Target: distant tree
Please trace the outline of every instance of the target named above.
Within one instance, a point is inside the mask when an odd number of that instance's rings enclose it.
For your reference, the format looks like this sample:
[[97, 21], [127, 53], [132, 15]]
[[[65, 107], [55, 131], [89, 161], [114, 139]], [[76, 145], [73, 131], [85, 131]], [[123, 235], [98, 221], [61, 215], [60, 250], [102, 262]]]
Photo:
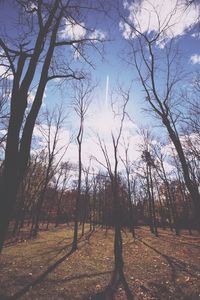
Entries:
[[126, 144], [125, 140], [123, 141], [124, 151], [125, 157], [121, 156], [120, 157], [121, 160], [124, 166], [126, 174], [126, 178], [127, 186], [128, 197], [130, 221], [130, 229], [132, 233], [134, 238], [135, 238], [134, 222], [136, 221], [135, 218], [135, 213], [132, 198], [132, 196], [134, 192], [134, 189], [132, 192], [131, 187], [131, 172], [132, 164], [129, 159], [129, 148], [130, 144], [128, 143]]
[[39, 228], [39, 224], [41, 215], [42, 207], [44, 202], [47, 189], [49, 183], [55, 175], [62, 158], [66, 152], [70, 142], [70, 140], [64, 145], [58, 145], [59, 140], [61, 131], [65, 121], [66, 117], [63, 112], [63, 108], [62, 105], [56, 109], [51, 113], [47, 109], [45, 115], [46, 121], [45, 119], [45, 124], [39, 126], [41, 131], [46, 145], [47, 153], [46, 170], [44, 178], [44, 184], [39, 196], [35, 209], [35, 219], [34, 223], [32, 227], [32, 235], [35, 236], [37, 235]]
[[[156, 160], [156, 172], [159, 178], [160, 178], [164, 185], [163, 187], [164, 191], [165, 201], [164, 205], [166, 209], [166, 216], [169, 222], [169, 225], [172, 231], [173, 226], [174, 226], [177, 236], [179, 233], [178, 223], [177, 216], [176, 205], [170, 187], [170, 182], [171, 180], [166, 171], [165, 165], [165, 154], [163, 154], [162, 149], [163, 144], [161, 144], [157, 143], [157, 144], [152, 145], [152, 149], [154, 156]], [[173, 220], [173, 224], [172, 223]]]
[[181, 132], [183, 143], [184, 152], [185, 152], [190, 170], [191, 174], [192, 174], [193, 180], [198, 186], [200, 183], [200, 126], [200, 105], [199, 101], [200, 93], [200, 74], [198, 71], [195, 75], [191, 83], [192, 85], [192, 89], [188, 91], [184, 89], [181, 95], [182, 97], [188, 105], [188, 109], [183, 118], [182, 119], [182, 125]]
[[155, 206], [154, 188], [152, 171], [155, 167], [155, 162], [151, 152], [150, 146], [151, 140], [150, 133], [147, 129], [142, 131], [143, 143], [143, 149], [141, 158], [145, 164], [145, 174], [147, 186], [147, 190], [149, 206], [149, 212], [150, 228], [152, 233], [155, 233], [156, 236], [158, 236], [157, 224]]
[[88, 210], [92, 207], [90, 207], [90, 192], [92, 185], [90, 178], [90, 163], [88, 167], [83, 169], [84, 179], [84, 186], [83, 199], [81, 207], [82, 207], [81, 210], [82, 214], [81, 218], [82, 226], [82, 236], [84, 235], [85, 229], [85, 223], [87, 220], [88, 214], [91, 214], [91, 211]]
[[88, 82], [80, 82], [79, 84], [75, 84], [74, 87], [74, 95], [72, 105], [76, 113], [79, 118], [79, 128], [76, 140], [77, 140], [78, 146], [78, 180], [77, 191], [76, 202], [75, 213], [74, 232], [74, 236], [72, 246], [72, 251], [73, 251], [77, 250], [78, 234], [78, 224], [80, 213], [80, 204], [81, 192], [82, 170], [82, 145], [84, 129], [84, 123], [87, 111], [92, 99], [92, 92], [94, 88], [94, 86], [92, 86], [90, 81], [86, 81]]
[[[55, 226], [57, 227], [59, 223], [59, 219], [62, 212], [61, 207], [62, 207], [62, 203], [64, 196], [65, 191], [69, 180], [71, 178], [70, 171], [72, 167], [70, 163], [68, 162], [64, 162], [63, 164], [62, 162], [59, 168], [59, 174], [58, 172], [57, 177], [58, 175], [55, 188], [57, 192], [56, 197], [57, 195], [56, 209], [56, 213]], [[62, 181], [60, 184], [60, 177]], [[60, 189], [58, 185], [62, 185], [60, 187]], [[64, 220], [67, 222], [68, 222], [68, 220]]]
[[[44, 150], [38, 151], [37, 153], [33, 153], [31, 156], [27, 167], [26, 174], [23, 179], [18, 190], [16, 202], [14, 207], [14, 211], [12, 215], [12, 220], [16, 222], [13, 228], [13, 233], [12, 231], [13, 236], [19, 237], [21, 229], [26, 225], [29, 226], [33, 220], [35, 207], [40, 194], [43, 188], [46, 169], [46, 154]], [[27, 224], [26, 223], [27, 220]]]

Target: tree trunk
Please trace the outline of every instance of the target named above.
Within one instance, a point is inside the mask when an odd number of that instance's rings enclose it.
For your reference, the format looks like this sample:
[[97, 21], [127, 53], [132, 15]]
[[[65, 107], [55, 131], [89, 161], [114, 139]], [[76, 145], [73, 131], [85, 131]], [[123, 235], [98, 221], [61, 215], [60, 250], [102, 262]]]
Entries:
[[168, 131], [170, 137], [175, 147], [179, 157], [182, 168], [184, 180], [192, 199], [194, 207], [195, 219], [198, 230], [200, 230], [200, 194], [198, 188], [198, 186], [191, 180], [187, 163], [180, 140], [178, 136], [172, 128], [170, 123], [168, 119], [167, 118], [163, 118], [163, 123], [166, 127]]
[[[78, 150], [79, 160], [79, 170], [78, 185], [76, 199], [75, 215], [74, 230], [74, 235], [72, 245], [72, 251], [76, 251], [78, 247], [78, 229], [79, 213], [80, 205], [81, 187], [81, 181], [82, 169], [81, 152], [81, 141], [78, 140], [78, 144], [79, 148]], [[77, 139], [79, 139], [79, 134], [78, 137]]]
[[[5, 154], [5, 157], [3, 173], [0, 190], [1, 197], [0, 204], [0, 221], [1, 219], [0, 228], [0, 252], [2, 251], [3, 243], [6, 236], [7, 231], [13, 207], [16, 201], [16, 197], [19, 183], [18, 180], [19, 173], [18, 172], [18, 155], [19, 137], [20, 127], [17, 125], [22, 117], [18, 107], [18, 115], [10, 118], [10, 122], [8, 130], [7, 142]], [[17, 109], [16, 105], [12, 105], [11, 111], [13, 109]]]
[[153, 182], [152, 177], [151, 166], [149, 166], [149, 170], [150, 182], [151, 197], [152, 205], [152, 213], [153, 223], [154, 231], [157, 238], [158, 236], [157, 223], [156, 219], [155, 204], [154, 194], [153, 187]]

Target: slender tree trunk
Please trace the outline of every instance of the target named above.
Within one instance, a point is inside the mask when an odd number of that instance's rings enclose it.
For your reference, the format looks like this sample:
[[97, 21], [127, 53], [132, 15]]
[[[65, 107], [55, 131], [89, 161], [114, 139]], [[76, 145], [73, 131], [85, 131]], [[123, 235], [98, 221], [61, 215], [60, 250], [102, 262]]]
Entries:
[[93, 230], [92, 228], [93, 232], [95, 230], [96, 222], [96, 199], [97, 197], [96, 192], [96, 187], [94, 184], [93, 197]]
[[159, 186], [158, 182], [154, 176], [154, 178], [156, 186], [156, 188], [158, 196], [159, 207], [160, 221], [161, 224], [160, 224], [163, 229], [165, 229], [165, 225], [166, 221], [164, 218], [164, 215], [163, 211], [164, 213], [164, 208], [162, 203], [160, 195]]
[[[114, 260], [115, 264], [113, 276], [112, 283], [115, 281], [119, 282], [123, 273], [123, 269], [124, 265], [122, 251], [123, 251], [122, 246], [121, 226], [120, 215], [119, 195], [118, 194], [118, 185], [117, 178], [114, 177], [113, 180], [112, 185], [112, 189], [114, 214], [114, 226], [115, 230], [114, 245]], [[115, 176], [117, 176], [116, 173]]]
[[[74, 235], [72, 245], [72, 251], [76, 251], [78, 247], [78, 227], [80, 204], [81, 186], [81, 181], [82, 169], [81, 152], [81, 142], [78, 137], [78, 144], [79, 150], [78, 148], [79, 162], [79, 170], [78, 181], [78, 185], [76, 199], [75, 215], [74, 228]], [[80, 135], [81, 133], [82, 128], [80, 131]]]
[[146, 178], [147, 182], [147, 186], [148, 200], [149, 216], [149, 224], [150, 230], [153, 234], [154, 232], [153, 219], [152, 208], [152, 204], [151, 193], [150, 189], [149, 174], [149, 169], [148, 165], [146, 166], [147, 170]]
[[171, 190], [170, 189], [169, 182], [167, 181], [165, 181], [165, 183], [167, 190], [167, 197], [169, 200], [169, 206], [172, 214], [173, 222], [176, 234], [177, 235], [179, 235], [179, 229], [178, 225], [177, 214], [175, 205], [174, 200], [175, 202], [175, 197], [173, 195]]
[[132, 234], [133, 238], [135, 238], [135, 232], [133, 218], [133, 205], [131, 197], [130, 179], [129, 174], [127, 171], [127, 178], [128, 190], [128, 194], [129, 210], [129, 217], [130, 227], [130, 231]]
[[151, 166], [149, 166], [149, 170], [150, 184], [151, 195], [152, 205], [152, 213], [153, 223], [154, 231], [157, 238], [158, 236], [157, 223], [156, 219], [155, 204], [154, 194], [153, 187], [152, 174], [151, 170]]

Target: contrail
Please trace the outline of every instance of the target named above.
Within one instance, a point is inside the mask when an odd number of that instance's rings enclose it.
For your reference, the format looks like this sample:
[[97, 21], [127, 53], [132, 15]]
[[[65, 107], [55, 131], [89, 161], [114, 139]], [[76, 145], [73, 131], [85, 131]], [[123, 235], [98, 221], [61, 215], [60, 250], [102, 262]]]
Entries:
[[108, 97], [109, 83], [109, 77], [107, 74], [106, 83], [106, 95], [105, 100], [106, 110], [108, 106]]

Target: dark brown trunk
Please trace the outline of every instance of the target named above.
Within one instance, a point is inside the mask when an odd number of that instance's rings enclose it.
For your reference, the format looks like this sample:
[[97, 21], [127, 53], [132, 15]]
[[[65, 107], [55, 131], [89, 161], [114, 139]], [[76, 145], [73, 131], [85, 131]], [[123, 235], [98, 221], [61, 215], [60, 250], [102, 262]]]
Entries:
[[153, 218], [152, 209], [152, 205], [151, 192], [150, 188], [149, 173], [149, 167], [147, 163], [146, 168], [146, 172], [147, 170], [146, 174], [147, 186], [148, 202], [149, 216], [148, 215], [149, 220], [149, 224], [150, 230], [153, 234], [154, 233]]
[[153, 224], [154, 232], [156, 236], [157, 237], [158, 237], [157, 222], [156, 218], [155, 205], [154, 193], [153, 188], [153, 182], [152, 177], [151, 166], [149, 166], [149, 171], [150, 187], [151, 198], [152, 206], [152, 212]]
[[188, 190], [190, 193], [193, 203], [194, 207], [195, 219], [197, 228], [200, 230], [200, 194], [198, 190], [198, 186], [191, 180], [188, 166], [182, 146], [179, 138], [175, 131], [173, 130], [169, 121], [167, 118], [163, 118], [163, 123], [166, 127], [168, 131], [170, 137], [175, 147], [179, 157], [183, 173], [184, 180]]
[[[5, 155], [5, 159], [3, 177], [1, 185], [0, 220], [1, 220], [0, 233], [0, 251], [2, 250], [3, 242], [5, 238], [9, 223], [10, 216], [13, 208], [16, 201], [16, 197], [19, 184], [19, 181], [22, 177], [27, 165], [30, 149], [32, 133], [36, 118], [39, 110], [38, 103], [33, 102], [34, 115], [30, 114], [31, 124], [26, 125], [28, 130], [25, 129], [22, 139], [21, 147], [19, 153], [19, 137], [22, 124], [27, 103], [27, 96], [29, 88], [34, 76], [40, 54], [44, 44], [45, 39], [58, 7], [59, 1], [56, 0], [44, 27], [39, 33], [35, 46], [34, 52], [30, 60], [28, 68], [20, 87], [19, 86], [25, 61], [25, 56], [21, 55], [18, 62], [17, 71], [14, 77], [13, 84], [13, 90], [11, 98], [11, 111], [7, 137], [7, 141]], [[56, 35], [61, 18], [61, 13], [57, 20], [53, 30], [49, 48], [42, 71], [41, 79], [47, 77], [49, 67], [55, 44]], [[42, 89], [40, 88], [37, 92], [41, 95]], [[44, 83], [43, 79], [39, 85], [45, 84]]]
[[11, 216], [12, 210], [16, 201], [16, 197], [19, 183], [18, 182], [18, 151], [19, 141], [20, 125], [22, 121], [23, 106], [22, 109], [16, 106], [16, 102], [12, 105], [11, 103], [11, 110], [16, 109], [16, 114], [11, 114], [10, 121], [8, 129], [7, 142], [5, 154], [4, 166], [1, 186], [0, 215], [1, 224], [0, 229], [0, 251], [2, 250], [3, 244], [6, 234], [8, 228], [9, 222]]
[[[74, 218], [75, 216], [74, 227], [74, 235], [72, 245], [72, 251], [76, 251], [78, 247], [78, 229], [79, 215], [80, 205], [81, 187], [81, 181], [82, 169], [81, 152], [81, 142], [79, 139], [79, 134], [77, 139], [78, 141], [78, 145], [79, 165], [79, 166], [78, 185], [76, 199], [76, 204]], [[82, 128], [80, 128], [80, 133], [81, 135]]]

